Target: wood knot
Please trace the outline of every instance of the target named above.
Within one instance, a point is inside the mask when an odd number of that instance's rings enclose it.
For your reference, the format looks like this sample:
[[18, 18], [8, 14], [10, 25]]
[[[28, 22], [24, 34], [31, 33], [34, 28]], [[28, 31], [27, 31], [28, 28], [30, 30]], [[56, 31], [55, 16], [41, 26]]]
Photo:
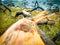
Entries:
[[26, 32], [27, 32], [32, 28], [27, 24], [20, 24], [20, 26], [18, 26], [14, 29], [16, 30], [20, 30]]

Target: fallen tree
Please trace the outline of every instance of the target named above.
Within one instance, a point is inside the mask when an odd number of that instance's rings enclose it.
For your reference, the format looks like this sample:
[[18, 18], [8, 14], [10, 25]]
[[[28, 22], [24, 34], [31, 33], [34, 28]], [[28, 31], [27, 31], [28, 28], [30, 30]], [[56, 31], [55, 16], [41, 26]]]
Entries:
[[48, 16], [45, 15], [46, 11], [42, 11], [44, 12], [38, 14], [37, 16], [28, 18], [23, 18], [19, 20], [6, 30], [6, 31], [0, 38], [0, 45], [4, 45], [2, 44], [9, 45], [55, 45], [54, 42], [47, 37], [46, 37], [45, 33], [41, 30], [40, 31], [37, 25], [38, 21], [39, 21], [44, 18], [47, 17], [51, 16], [50, 14], [49, 16], [47, 15]]
[[5, 7], [5, 10], [4, 11], [7, 9], [11, 14], [12, 10], [7, 7], [9, 6], [7, 6], [3, 3], [1, 2], [0, 4]]
[[24, 17], [31, 17], [33, 16], [29, 13], [23, 10], [24, 11], [17, 12], [15, 16], [16, 17], [22, 14]]
[[[24, 17], [31, 17], [33, 21], [34, 20], [37, 19], [38, 24], [55, 24], [55, 21], [53, 20], [47, 19], [52, 16], [54, 15], [49, 14], [51, 15], [48, 14], [47, 16], [46, 13], [44, 15], [43, 12], [38, 14], [38, 15], [34, 17], [29, 13], [26, 11], [19, 11], [21, 12], [17, 12], [15, 16], [16, 17], [22, 14]], [[45, 17], [46, 19], [47, 20], [44, 19]], [[40, 14], [40, 15], [39, 16], [39, 14]], [[43, 15], [42, 16], [42, 14], [43, 14]], [[41, 19], [38, 19], [39, 18]], [[43, 19], [43, 20], [42, 21], [42, 19]]]
[[51, 20], [46, 17], [46, 19], [41, 19], [43, 20], [38, 21], [38, 25], [41, 24], [48, 24], [52, 25], [56, 23], [55, 22], [54, 20]]

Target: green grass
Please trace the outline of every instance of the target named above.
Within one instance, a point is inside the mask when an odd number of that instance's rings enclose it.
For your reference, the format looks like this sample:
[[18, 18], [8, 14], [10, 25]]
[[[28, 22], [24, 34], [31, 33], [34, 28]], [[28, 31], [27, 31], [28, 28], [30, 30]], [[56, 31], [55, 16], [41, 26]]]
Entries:
[[[0, 35], [5, 31], [6, 31], [7, 28], [14, 23], [19, 19], [20, 19], [24, 16], [15, 17], [17, 18], [14, 17], [16, 13], [17, 12], [23, 10], [23, 9], [17, 8], [11, 7], [12, 12], [13, 11], [11, 15], [8, 11], [7, 9], [5, 12], [4, 12], [0, 10]], [[59, 25], [60, 21], [60, 14], [55, 14], [55, 15], [50, 18], [54, 20], [55, 20], [55, 24], [54, 25], [50, 25], [46, 24], [48, 25], [43, 24], [41, 25], [37, 25], [41, 28], [39, 29], [42, 29], [50, 39], [52, 39], [56, 33], [60, 31], [60, 23]], [[37, 10], [34, 11], [30, 13], [35, 16], [35, 15], [39, 13], [39, 11], [35, 11]], [[59, 37], [56, 42], [57, 45], [60, 45], [60, 37]], [[24, 9], [24, 10], [28, 10], [26, 9]]]
[[0, 11], [0, 36], [2, 32], [3, 33], [8, 27], [19, 19], [23, 17], [22, 16], [15, 18], [14, 17], [17, 11], [20, 11], [20, 9], [11, 8], [11, 10], [13, 10], [12, 14], [10, 14], [8, 10], [4, 11], [6, 12]]
[[[50, 18], [52, 19], [56, 22], [55, 23], [54, 25], [49, 25], [47, 24], [48, 25], [45, 24], [39, 25], [40, 29], [42, 29], [49, 38], [52, 39], [57, 32], [60, 32], [60, 15], [59, 14], [56, 14]], [[60, 45], [60, 37], [59, 37], [56, 42], [56, 45]]]

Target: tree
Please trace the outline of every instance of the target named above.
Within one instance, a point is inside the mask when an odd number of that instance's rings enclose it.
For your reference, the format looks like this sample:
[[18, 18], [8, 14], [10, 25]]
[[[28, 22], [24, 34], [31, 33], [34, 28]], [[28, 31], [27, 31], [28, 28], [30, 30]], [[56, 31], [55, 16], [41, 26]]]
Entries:
[[1, 0], [0, 1], [0, 6], [1, 4]]
[[14, 6], [13, 0], [4, 0], [4, 3], [8, 6]]
[[[0, 10], [1, 10], [5, 11], [7, 9], [11, 14], [12, 11], [7, 7], [9, 6], [6, 6], [3, 2], [2, 4], [2, 0], [0, 0]], [[1, 6], [5, 7], [5, 10], [1, 7]]]
[[2, 4], [2, 0], [0, 0], [0, 10], [3, 10], [2, 6], [1, 2]]
[[1, 3], [1, 0], [0, 1]]
[[56, 4], [60, 4], [60, 0], [47, 0], [48, 3]]
[[57, 4], [53, 4], [53, 6], [51, 8], [53, 12], [59, 12], [59, 8]]
[[25, 7], [29, 5], [28, 1], [24, 0], [22, 2], [24, 7], [27, 8]]

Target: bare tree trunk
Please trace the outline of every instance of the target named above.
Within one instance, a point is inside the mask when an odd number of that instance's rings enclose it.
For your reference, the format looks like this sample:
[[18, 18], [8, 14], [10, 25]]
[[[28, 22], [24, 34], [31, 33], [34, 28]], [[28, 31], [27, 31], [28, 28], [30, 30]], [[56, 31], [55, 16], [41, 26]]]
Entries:
[[10, 13], [12, 12], [11, 9], [7, 8], [9, 7], [4, 4], [2, 2], [1, 5], [5, 7]]

